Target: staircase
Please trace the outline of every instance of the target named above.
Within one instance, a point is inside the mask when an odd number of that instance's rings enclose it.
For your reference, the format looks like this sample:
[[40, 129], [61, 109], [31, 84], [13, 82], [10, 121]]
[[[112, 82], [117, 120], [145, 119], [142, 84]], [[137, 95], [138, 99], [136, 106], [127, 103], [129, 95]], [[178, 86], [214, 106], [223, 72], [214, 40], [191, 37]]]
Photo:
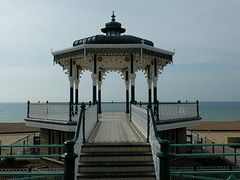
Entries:
[[153, 161], [151, 150], [151, 147], [149, 143], [133, 143], [125, 142], [123, 143], [87, 143], [82, 146], [82, 152], [80, 158], [80, 162], [78, 170], [78, 179], [84, 180], [97, 179], [118, 179], [125, 180], [123, 179], [146, 180], [156, 180]]

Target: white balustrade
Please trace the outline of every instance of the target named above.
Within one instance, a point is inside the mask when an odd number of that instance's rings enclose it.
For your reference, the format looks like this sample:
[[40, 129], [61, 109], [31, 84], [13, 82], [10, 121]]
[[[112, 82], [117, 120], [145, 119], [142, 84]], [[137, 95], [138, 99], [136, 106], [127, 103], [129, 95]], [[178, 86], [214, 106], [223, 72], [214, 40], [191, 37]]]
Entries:
[[198, 115], [197, 108], [197, 104], [195, 103], [179, 103], [175, 104], [159, 104], [158, 108], [159, 112], [159, 120], [163, 120], [178, 119], [182, 119], [186, 118], [197, 117]]
[[[88, 107], [85, 111], [85, 137], [87, 137], [96, 124], [97, 122], [97, 105], [96, 105]], [[76, 143], [75, 143], [74, 147], [74, 151], [78, 156], [75, 160], [75, 179], [77, 179], [78, 166], [80, 158], [81, 148], [83, 141], [83, 120], [84, 122], [83, 115], [81, 121], [78, 121], [79, 124], [81, 122], [79, 130], [79, 134], [78, 138], [75, 134], [75, 138], [77, 138]], [[78, 132], [75, 132], [76, 135], [77, 133]], [[79, 125], [78, 123], [77, 128]], [[80, 108], [79, 111], [80, 113]], [[77, 129], [75, 130], [77, 131]]]
[[87, 137], [91, 131], [95, 126], [96, 125], [98, 116], [97, 115], [97, 105], [93, 105], [95, 106], [92, 106], [86, 109], [85, 114], [85, 132], [86, 136], [84, 137]]
[[69, 103], [30, 103], [29, 106], [29, 118], [43, 119], [56, 120], [60, 120], [69, 121]]
[[[131, 106], [131, 120], [138, 128], [147, 139], [147, 130], [148, 124], [147, 126], [148, 120], [148, 113], [147, 109], [138, 106], [132, 105]], [[154, 126], [156, 126], [155, 121], [154, 119], [154, 124], [152, 120], [153, 119], [150, 119], [149, 136], [149, 141], [151, 145], [152, 154], [155, 170], [155, 172], [157, 180], [159, 179], [159, 171], [160, 167], [159, 161], [160, 161], [158, 157], [156, 156], [159, 151], [160, 153], [160, 145], [157, 139], [156, 140], [156, 135], [154, 130]], [[152, 118], [151, 116], [149, 117]]]
[[135, 124], [145, 137], [147, 137], [147, 116], [148, 118], [147, 110], [141, 107], [135, 106], [136, 105], [131, 105], [131, 121]]

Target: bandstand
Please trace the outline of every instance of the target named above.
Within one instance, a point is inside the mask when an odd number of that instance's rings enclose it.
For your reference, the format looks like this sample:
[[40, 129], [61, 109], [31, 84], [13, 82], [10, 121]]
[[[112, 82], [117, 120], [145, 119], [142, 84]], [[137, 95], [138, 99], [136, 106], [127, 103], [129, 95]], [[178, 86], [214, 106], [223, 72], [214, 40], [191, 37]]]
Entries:
[[121, 27], [121, 23], [116, 22], [114, 12], [111, 21], [111, 22], [106, 23], [106, 27], [100, 30], [107, 35], [97, 35], [77, 40], [73, 42], [73, 47], [57, 51], [52, 52], [54, 58], [54, 62], [60, 65], [65, 70], [68, 75], [70, 84], [70, 103], [74, 103], [73, 91], [75, 85], [75, 103], [78, 104], [78, 90], [81, 76], [87, 69], [92, 73], [91, 77], [92, 77], [93, 92], [92, 99], [94, 105], [97, 99], [97, 86], [98, 88], [98, 92], [99, 112], [101, 112], [101, 88], [103, 80], [109, 71], [118, 71], [123, 77], [126, 87], [126, 112], [129, 113], [129, 86], [131, 83], [131, 102], [135, 102], [135, 86], [136, 72], [141, 70], [146, 74], [148, 89], [148, 102], [152, 104], [152, 85], [153, 87], [153, 102], [157, 103], [157, 83], [159, 75], [166, 65], [172, 63], [173, 52], [154, 47], [153, 42], [145, 39], [129, 35], [122, 35], [125, 31], [125, 29]]
[[[66, 103], [32, 103], [28, 102], [28, 109], [26, 121], [26, 126], [40, 127], [40, 141], [41, 145], [63, 144], [65, 142], [72, 144], [76, 156], [75, 165], [71, 168], [75, 178], [86, 179], [110, 179], [114, 178], [129, 179], [165, 179], [164, 177], [169, 176], [169, 167], [160, 167], [161, 158], [158, 154], [169, 141], [172, 143], [186, 143], [186, 127], [199, 124], [200, 120], [198, 106], [198, 102], [190, 103], [159, 103], [157, 96], [157, 85], [159, 76], [165, 66], [172, 63], [174, 52], [154, 47], [153, 42], [145, 39], [129, 35], [122, 35], [126, 30], [122, 28], [121, 23], [116, 22], [114, 12], [111, 21], [105, 24], [105, 28], [100, 29], [106, 35], [96, 35], [74, 41], [72, 47], [52, 52], [54, 59], [54, 63], [59, 64], [68, 76], [70, 84], [70, 100]], [[124, 110], [117, 109], [118, 112], [104, 112], [102, 106], [104, 103], [101, 98], [101, 88], [104, 78], [110, 70], [119, 72], [125, 81], [126, 89], [126, 102], [124, 102]], [[85, 103], [79, 103], [79, 86], [83, 74], [86, 70], [91, 72], [92, 84], [92, 101]], [[143, 71], [146, 76], [148, 102], [140, 103], [141, 99], [136, 100], [135, 95], [135, 80], [137, 71]], [[40, 154], [63, 154], [65, 149], [52, 147], [44, 147], [40, 150]], [[51, 166], [63, 166], [61, 159], [41, 158]], [[170, 149], [173, 152], [186, 152], [186, 147], [175, 147]], [[163, 142], [161, 139], [168, 140]], [[129, 92], [131, 96], [129, 100]], [[164, 149], [168, 151], [168, 147]]]

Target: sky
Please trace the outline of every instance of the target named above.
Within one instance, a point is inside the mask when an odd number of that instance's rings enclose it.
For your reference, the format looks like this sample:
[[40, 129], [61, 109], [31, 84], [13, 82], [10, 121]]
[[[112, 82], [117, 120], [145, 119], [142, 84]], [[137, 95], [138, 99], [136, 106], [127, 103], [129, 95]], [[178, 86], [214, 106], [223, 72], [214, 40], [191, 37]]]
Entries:
[[[155, 47], [176, 52], [173, 58], [174, 63], [165, 67], [158, 80], [158, 100], [162, 102], [191, 101], [240, 101], [240, 34], [240, 21], [239, 0], [167, 0], [150, 1], [140, 0], [126, 0], [116, 1], [104, 0], [100, 1], [94, 0], [83, 1], [75, 0], [40, 0], [0, 0], [0, 102], [25, 102], [29, 100], [33, 102], [39, 101], [60, 102], [69, 102], [69, 82], [67, 76], [59, 65], [54, 65], [51, 51], [69, 48], [75, 40], [103, 33], [99, 31], [111, 20], [112, 11], [115, 11], [116, 21], [120, 22], [128, 35], [132, 35], [153, 41]], [[111, 72], [102, 83], [102, 101], [125, 101], [125, 84], [118, 72]], [[86, 72], [80, 80], [80, 101], [87, 101], [92, 100], [92, 87], [91, 72]], [[142, 72], [138, 72], [136, 80], [136, 101], [147, 101], [148, 96], [147, 81]]]

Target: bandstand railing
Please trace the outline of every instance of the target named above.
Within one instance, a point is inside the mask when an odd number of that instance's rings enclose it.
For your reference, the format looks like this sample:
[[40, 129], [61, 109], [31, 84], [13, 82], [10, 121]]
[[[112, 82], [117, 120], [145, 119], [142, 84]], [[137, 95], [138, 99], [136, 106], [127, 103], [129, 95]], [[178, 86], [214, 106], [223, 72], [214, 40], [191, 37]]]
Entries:
[[[77, 126], [74, 139], [64, 142], [64, 144], [44, 145], [0, 145], [0, 149], [3, 148], [7, 148], [11, 149], [16, 148], [31, 148], [35, 149], [40, 148], [64, 148], [65, 154], [43, 154], [13, 155], [0, 155], [0, 159], [5, 158], [11, 159], [14, 158], [56, 158], [64, 160], [64, 169], [53, 169], [52, 171], [48, 170], [36, 169], [36, 171], [30, 171], [15, 169], [5, 169], [7, 170], [1, 169], [0, 172], [0, 179], [25, 179], [23, 180], [32, 179], [53, 179], [51, 178], [58, 179], [73, 180], [77, 178], [77, 172], [79, 160], [80, 158], [81, 146], [85, 141], [86, 136], [88, 135], [95, 125], [97, 121], [97, 105], [90, 106], [86, 109], [84, 102], [82, 105], [78, 105], [79, 109], [78, 108], [79, 114], [78, 119]], [[84, 116], [88, 113], [88, 117]], [[29, 114], [29, 109], [28, 112]]]
[[[156, 104], [153, 103], [152, 106], [154, 110], [154, 116], [155, 116], [157, 121], [162, 122], [176, 121], [177, 120], [184, 119], [186, 120], [198, 117], [199, 119], [199, 101], [193, 102], [179, 102], [181, 101], [175, 102], [160, 102], [158, 100]], [[141, 101], [138, 103], [132, 103], [134, 104], [146, 108], [149, 103], [147, 102], [141, 102]]]
[[[81, 108], [81, 104], [72, 104], [67, 102], [57, 103], [53, 102], [39, 103], [41, 102], [35, 103], [30, 103], [30, 101], [28, 101], [27, 106], [27, 118], [38, 119], [44, 120], [61, 121], [69, 121], [69, 122], [73, 121], [77, 122], [79, 115], [80, 110]], [[91, 101], [86, 103], [83, 104], [90, 106], [89, 107], [92, 105]]]
[[142, 132], [145, 136], [147, 141], [151, 144], [152, 153], [156, 175], [156, 179], [165, 180], [183, 180], [192, 179], [219, 180], [223, 179], [230, 180], [235, 180], [240, 178], [240, 170], [226, 170], [218, 169], [220, 170], [212, 169], [208, 168], [206, 171], [206, 169], [190, 171], [186, 169], [181, 170], [179, 169], [175, 170], [171, 170], [169, 164], [170, 157], [203, 157], [205, 156], [210, 157], [214, 157], [218, 156], [222, 157], [229, 156], [235, 157], [240, 156], [240, 153], [235, 152], [233, 153], [208, 153], [204, 152], [187, 154], [187, 153], [180, 154], [174, 153], [170, 153], [169, 150], [172, 147], [199, 147], [200, 149], [208, 147], [216, 147], [235, 146], [239, 147], [240, 143], [224, 144], [172, 144], [167, 140], [161, 140], [158, 136], [157, 128], [156, 123], [156, 117], [153, 110], [150, 104], [146, 109], [146, 106], [141, 109], [135, 105], [131, 104], [131, 120]]

